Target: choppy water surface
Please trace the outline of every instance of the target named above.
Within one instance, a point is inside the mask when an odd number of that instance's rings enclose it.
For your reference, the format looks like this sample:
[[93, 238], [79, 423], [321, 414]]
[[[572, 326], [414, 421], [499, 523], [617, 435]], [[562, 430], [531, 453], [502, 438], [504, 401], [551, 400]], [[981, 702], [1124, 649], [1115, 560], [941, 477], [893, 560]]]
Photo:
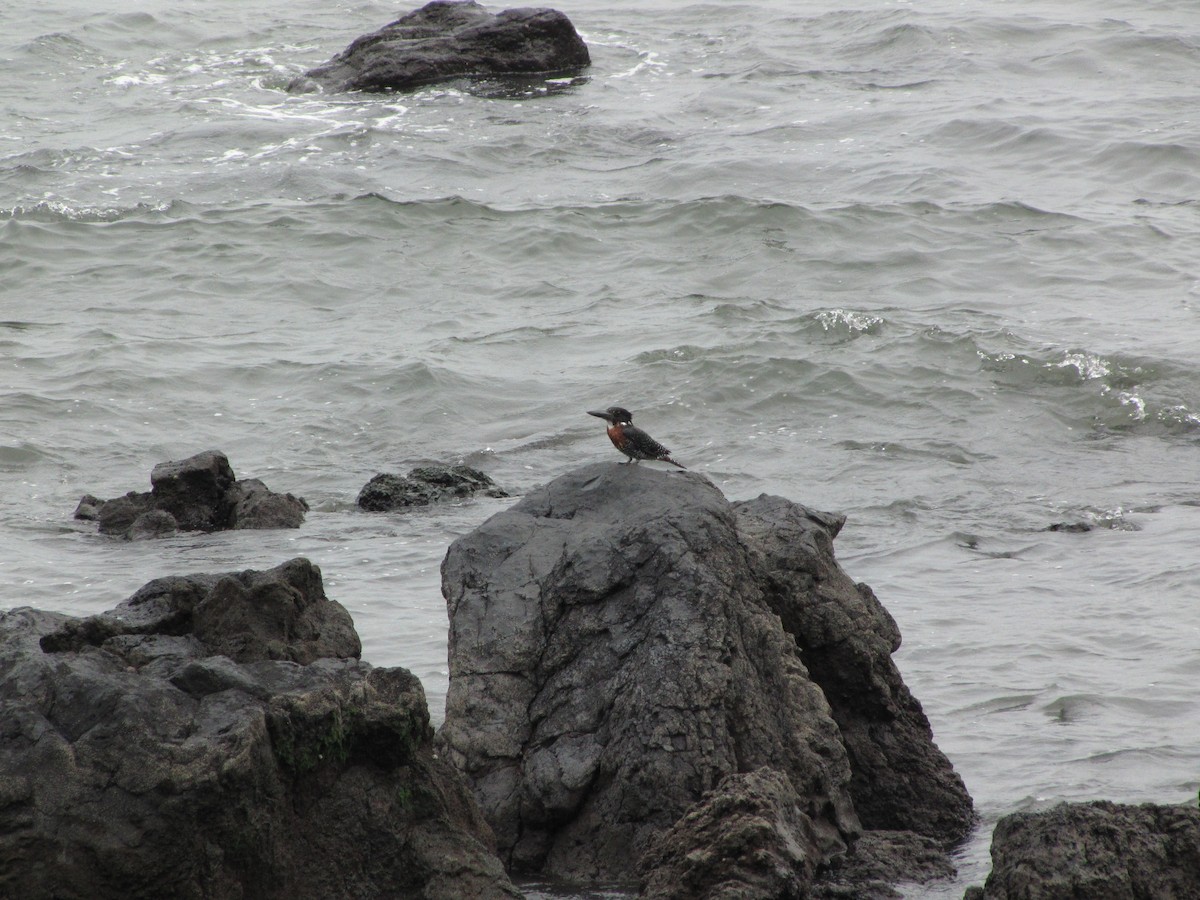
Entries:
[[[282, 85], [399, 12], [383, 2], [152, 3], [103, 13], [78, 0], [0, 10], [0, 366], [0, 603], [88, 613], [108, 608], [159, 574], [268, 567], [301, 554], [322, 566], [329, 594], [352, 610], [371, 662], [414, 669], [439, 717], [445, 691], [445, 618], [437, 569], [447, 544], [508, 502], [489, 500], [394, 516], [357, 513], [352, 499], [371, 475], [434, 460], [477, 464], [515, 494], [612, 450], [586, 409], [616, 403], [734, 499], [770, 492], [850, 516], [837, 548], [847, 571], [874, 586], [905, 634], [898, 662], [985, 819], [954, 884], [914, 889], [913, 896], [954, 896], [986, 874], [990, 826], [1001, 814], [1063, 799], [1187, 802], [1200, 788], [1200, 576], [1198, 286], [1200, 271], [1200, 8], [1189, 2], [932, 3], [560, 4], [588, 40], [595, 63], [587, 76], [511, 95], [454, 84], [393, 96], [288, 96]], [[153, 464], [213, 447], [225, 450], [239, 474], [306, 497], [314, 508], [302, 530], [113, 543], [69, 517], [80, 495], [145, 490]]]

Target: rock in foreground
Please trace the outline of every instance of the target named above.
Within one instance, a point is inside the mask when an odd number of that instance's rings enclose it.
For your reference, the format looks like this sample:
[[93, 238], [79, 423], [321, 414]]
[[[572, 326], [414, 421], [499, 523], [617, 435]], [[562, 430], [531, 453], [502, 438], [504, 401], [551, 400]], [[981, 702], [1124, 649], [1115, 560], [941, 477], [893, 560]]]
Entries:
[[434, 756], [424, 692], [407, 670], [374, 668], [358, 660], [359, 642], [346, 611], [323, 594], [319, 570], [300, 558], [269, 571], [165, 578], [152, 582], [111, 612], [83, 619], [26, 609], [0, 613], [0, 896], [84, 898], [324, 898], [329, 897], [518, 898], [490, 849], [492, 838], [460, 776]]
[[501, 498], [509, 496], [485, 473], [466, 465], [432, 465], [413, 468], [407, 476], [385, 473], [377, 474], [361, 489], [356, 502], [360, 508], [370, 511], [390, 511], [468, 497], [478, 493], [488, 497]]
[[804, 897], [818, 862], [807, 853], [815, 844], [810, 818], [801, 812], [802, 802], [787, 778], [775, 770], [763, 768], [751, 773], [729, 775], [665, 833], [653, 842], [640, 864], [647, 877], [640, 896], [657, 900], [694, 900], [714, 896], [770, 898]]
[[[964, 837], [972, 822], [971, 799], [930, 736], [928, 723], [891, 662], [899, 632], [867, 587], [855, 585], [835, 563], [831, 544], [843, 520], [773, 497], [731, 505], [703, 475], [600, 463], [569, 473], [530, 494], [452, 545], [443, 564], [443, 587], [450, 613], [450, 685], [440, 746], [469, 779], [499, 842], [500, 855], [513, 870], [593, 881], [630, 879], [632, 862], [645, 854], [641, 878], [651, 896], [665, 896], [684, 871], [695, 897], [718, 896], [722, 881], [777, 886], [781, 897], [805, 888], [816, 872], [841, 858], [860, 836], [859, 790], [876, 828], [902, 826], [944, 840]], [[762, 854], [729, 854], [762, 827]], [[732, 830], [717, 827], [727, 807], [743, 824]], [[905, 809], [916, 798], [922, 802], [917, 815]]]
[[552, 9], [513, 8], [494, 15], [477, 3], [436, 0], [371, 34], [358, 38], [327, 63], [311, 70], [288, 86], [289, 91], [323, 90], [334, 92], [357, 91], [404, 91], [456, 78], [504, 77], [576, 73], [590, 64], [588, 49], [565, 14]]
[[179, 461], [156, 464], [151, 474], [152, 491], [145, 493], [131, 492], [119, 498], [104, 501], [90, 495], [81, 498], [74, 518], [98, 521], [100, 533], [136, 539], [166, 536], [179, 531], [213, 531], [235, 529], [296, 528], [303, 523], [309, 505], [301, 498], [272, 492], [259, 479], [237, 480], [225, 454], [213, 449]]
[[994, 867], [983, 888], [971, 888], [965, 896], [971, 900], [1079, 900], [1137, 900], [1141, 898], [1170, 898], [1174, 900], [1200, 900], [1200, 810], [1194, 806], [1124, 805], [1099, 800], [1091, 803], [1061, 804], [1043, 812], [1015, 813], [1001, 819], [994, 830], [991, 853]]

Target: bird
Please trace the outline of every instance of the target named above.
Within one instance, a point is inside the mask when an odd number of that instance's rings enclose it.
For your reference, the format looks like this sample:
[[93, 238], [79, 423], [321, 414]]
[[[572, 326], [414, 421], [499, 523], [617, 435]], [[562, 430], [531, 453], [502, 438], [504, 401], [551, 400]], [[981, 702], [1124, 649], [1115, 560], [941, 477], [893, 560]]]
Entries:
[[596, 416], [608, 422], [607, 433], [614, 446], [628, 458], [628, 463], [636, 463], [640, 460], [666, 461], [686, 471], [686, 467], [672, 459], [669, 450], [644, 431], [632, 424], [632, 414], [622, 407], [612, 406], [603, 411], [588, 411], [589, 415]]

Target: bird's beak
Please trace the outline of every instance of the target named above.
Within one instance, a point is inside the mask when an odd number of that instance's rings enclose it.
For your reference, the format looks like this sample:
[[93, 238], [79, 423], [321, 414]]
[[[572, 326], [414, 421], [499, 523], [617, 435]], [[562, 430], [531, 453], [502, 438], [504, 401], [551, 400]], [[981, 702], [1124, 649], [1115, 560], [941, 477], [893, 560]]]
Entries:
[[611, 424], [615, 418], [605, 411], [588, 411], [588, 414], [594, 416], [601, 418], [607, 421]]

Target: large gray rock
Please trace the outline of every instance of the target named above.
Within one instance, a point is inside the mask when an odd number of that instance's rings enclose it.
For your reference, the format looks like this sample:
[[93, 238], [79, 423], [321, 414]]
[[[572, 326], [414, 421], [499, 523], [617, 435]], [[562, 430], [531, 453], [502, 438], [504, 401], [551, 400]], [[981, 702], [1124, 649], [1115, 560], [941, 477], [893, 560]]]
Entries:
[[303, 559], [269, 571], [165, 578], [151, 583], [111, 612], [83, 619], [23, 608], [0, 614], [0, 897], [115, 898], [268, 898], [393, 897], [438, 899], [518, 897], [491, 850], [492, 836], [459, 774], [435, 757], [423, 689], [407, 670], [374, 668], [358, 660], [359, 644], [345, 609], [324, 597], [319, 570]]
[[[838, 628], [850, 660], [870, 667], [871, 677], [849, 683], [858, 696], [839, 696], [838, 703], [883, 708], [903, 687], [890, 658], [894, 625], [871, 595], [846, 578], [832, 557], [831, 542], [841, 520], [772, 497], [731, 505], [703, 475], [601, 463], [569, 473], [530, 494], [452, 545], [443, 564], [443, 587], [450, 613], [450, 684], [440, 746], [470, 780], [509, 867], [578, 879], [629, 879], [634, 861], [728, 775], [769, 767], [785, 778], [798, 799], [787, 829], [807, 837], [797, 856], [799, 884], [846, 852], [861, 832], [853, 797], [854, 764], [866, 748], [851, 748], [792, 631], [801, 617], [779, 613], [803, 604], [840, 607], [841, 615], [823, 614], [818, 644], [832, 654]], [[875, 721], [862, 735], [896, 759], [922, 762], [919, 772], [893, 774], [893, 783], [928, 784], [936, 803], [953, 803], [963, 836], [970, 821], [970, 799], [962, 788], [951, 798], [939, 789], [954, 773], [924, 730]], [[890, 639], [856, 644], [860, 628]], [[944, 832], [940, 821], [913, 826]], [[920, 715], [914, 700], [905, 713]]]
[[1194, 806], [1124, 805], [1099, 800], [1091, 803], [1061, 804], [1043, 812], [1017, 813], [1003, 817], [995, 827], [991, 852], [994, 867], [983, 888], [970, 888], [965, 896], [974, 900], [1136, 900], [1143, 898], [1170, 898], [1174, 900], [1197, 900], [1200, 896], [1200, 809]]
[[160, 463], [151, 471], [151, 492], [132, 492], [107, 501], [85, 494], [76, 509], [75, 518], [98, 521], [99, 532], [132, 540], [168, 536], [179, 531], [213, 531], [231, 529], [296, 528], [303, 523], [309, 505], [300, 497], [272, 492], [258, 479], [238, 481], [225, 454], [213, 449], [182, 460]]
[[289, 84], [289, 91], [327, 90], [331, 92], [409, 90], [425, 85], [463, 77], [503, 77], [576, 73], [591, 63], [587, 47], [567, 17], [557, 10], [525, 8], [507, 10], [494, 15], [477, 3], [436, 0], [373, 33], [360, 37], [325, 64], [309, 71]]

